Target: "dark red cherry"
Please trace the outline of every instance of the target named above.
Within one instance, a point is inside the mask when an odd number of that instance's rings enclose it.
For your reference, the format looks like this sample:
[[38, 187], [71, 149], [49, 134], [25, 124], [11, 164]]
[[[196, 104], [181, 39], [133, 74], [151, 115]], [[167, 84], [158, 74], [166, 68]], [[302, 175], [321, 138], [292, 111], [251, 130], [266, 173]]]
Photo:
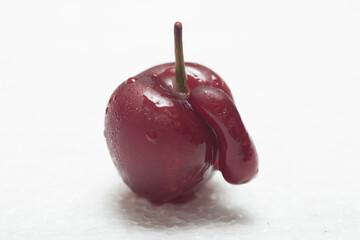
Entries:
[[127, 80], [118, 87], [111, 96], [106, 109], [105, 128], [104, 132], [110, 154], [117, 169], [126, 184], [136, 193], [152, 201], [161, 202], [171, 201], [183, 197], [192, 193], [211, 177], [214, 171], [220, 168], [226, 180], [232, 183], [243, 183], [250, 180], [257, 173], [257, 162], [255, 149], [242, 123], [232, 99], [231, 92], [223, 80], [213, 71], [199, 64], [193, 63], [184, 63], [182, 49], [182, 28], [181, 23], [177, 22], [174, 27], [175, 33], [175, 50], [176, 62], [159, 65], [151, 68]]
[[235, 105], [229, 96], [223, 91], [217, 88], [210, 86], [199, 86], [192, 91], [188, 97], [188, 101], [195, 111], [212, 126], [215, 131], [218, 138], [219, 146], [219, 168], [227, 182], [234, 184], [241, 184], [250, 181], [258, 173], [258, 159], [254, 144], [252, 142], [243, 124]]

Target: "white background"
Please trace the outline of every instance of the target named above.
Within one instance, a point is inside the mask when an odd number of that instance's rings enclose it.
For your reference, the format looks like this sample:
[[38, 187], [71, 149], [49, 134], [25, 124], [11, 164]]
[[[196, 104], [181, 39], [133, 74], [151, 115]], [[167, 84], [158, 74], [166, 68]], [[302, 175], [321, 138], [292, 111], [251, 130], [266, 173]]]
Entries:
[[[360, 126], [360, 2], [340, 0], [270, 1], [157, 1], [0, 1], [0, 239], [279, 239], [360, 239], [360, 161], [359, 146]], [[183, 22], [185, 59], [206, 65], [218, 73], [230, 86], [240, 113], [257, 147], [260, 159], [260, 173], [253, 182], [240, 186], [228, 185], [219, 173], [201, 190], [195, 200], [183, 205], [154, 206], [132, 194], [121, 181], [109, 156], [103, 135], [103, 127], [105, 108], [112, 91], [124, 80], [154, 65], [174, 60], [173, 39], [173, 23], [178, 20]]]

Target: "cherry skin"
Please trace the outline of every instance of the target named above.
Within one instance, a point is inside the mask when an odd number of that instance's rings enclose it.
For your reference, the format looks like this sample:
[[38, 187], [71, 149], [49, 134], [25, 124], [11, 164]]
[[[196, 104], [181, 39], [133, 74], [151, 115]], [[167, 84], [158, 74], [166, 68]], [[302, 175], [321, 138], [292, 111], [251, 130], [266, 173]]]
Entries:
[[182, 24], [178, 22], [174, 25], [176, 63], [167, 63], [153, 67], [127, 80], [116, 89], [109, 100], [106, 110], [104, 135], [106, 139], [110, 154], [117, 169], [125, 183], [136, 193], [154, 202], [175, 201], [191, 194], [212, 176], [215, 170], [220, 170], [227, 182], [234, 184], [241, 184], [250, 181], [258, 173], [258, 162], [256, 150], [246, 130], [234, 103], [230, 90], [223, 80], [212, 70], [199, 64], [184, 62], [182, 50]]
[[[128, 80], [120, 85], [111, 96], [106, 112], [105, 125], [105, 135], [112, 159], [124, 181], [134, 192], [153, 201], [166, 202], [191, 193], [209, 178], [218, 165], [217, 159], [219, 155], [217, 137], [214, 131], [192, 108], [184, 96], [180, 94], [174, 89], [175, 83], [175, 63], [168, 63], [151, 68]], [[186, 63], [187, 81], [190, 91], [198, 86], [209, 85], [221, 89], [231, 95], [230, 90], [220, 77], [211, 70], [201, 65], [193, 63]]]
[[258, 171], [258, 159], [255, 147], [242, 122], [235, 105], [228, 95], [222, 90], [209, 86], [199, 86], [191, 92], [187, 100], [196, 112], [212, 126], [219, 140], [219, 168], [227, 182], [235, 184], [242, 184], [248, 182], [255, 177]]

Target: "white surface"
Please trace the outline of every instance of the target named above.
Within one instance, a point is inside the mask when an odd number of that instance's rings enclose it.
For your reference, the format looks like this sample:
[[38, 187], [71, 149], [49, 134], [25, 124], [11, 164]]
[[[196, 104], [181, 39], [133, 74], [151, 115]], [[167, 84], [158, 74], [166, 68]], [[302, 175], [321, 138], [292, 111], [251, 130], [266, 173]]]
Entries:
[[[176, 7], [175, 1], [58, 1], [1, 1], [0, 8], [0, 239], [252, 239], [360, 239], [360, 156], [359, 152], [360, 120], [360, 1], [195, 1], [180, 1]], [[177, 20], [183, 21], [185, 59], [209, 66], [222, 76], [231, 88], [243, 119], [256, 144], [260, 158], [260, 172], [258, 178], [249, 184], [242, 186], [228, 185], [218, 173], [198, 194], [198, 198], [184, 205], [152, 206], [144, 200], [136, 197], [126, 188], [117, 174], [108, 154], [103, 135], [103, 122], [106, 103], [114, 88], [127, 78], [154, 65], [173, 60], [173, 23]]]

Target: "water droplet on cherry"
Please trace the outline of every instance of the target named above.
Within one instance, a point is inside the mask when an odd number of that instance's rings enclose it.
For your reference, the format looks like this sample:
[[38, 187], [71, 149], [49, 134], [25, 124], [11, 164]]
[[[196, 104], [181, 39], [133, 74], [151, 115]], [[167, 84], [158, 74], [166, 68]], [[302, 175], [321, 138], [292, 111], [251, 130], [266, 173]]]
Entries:
[[127, 84], [135, 83], [137, 79], [134, 77], [130, 78], [126, 81], [126, 85]]
[[153, 131], [149, 131], [148, 133], [147, 131], [146, 138], [149, 142], [150, 142], [154, 144], [157, 142], [157, 133]]

